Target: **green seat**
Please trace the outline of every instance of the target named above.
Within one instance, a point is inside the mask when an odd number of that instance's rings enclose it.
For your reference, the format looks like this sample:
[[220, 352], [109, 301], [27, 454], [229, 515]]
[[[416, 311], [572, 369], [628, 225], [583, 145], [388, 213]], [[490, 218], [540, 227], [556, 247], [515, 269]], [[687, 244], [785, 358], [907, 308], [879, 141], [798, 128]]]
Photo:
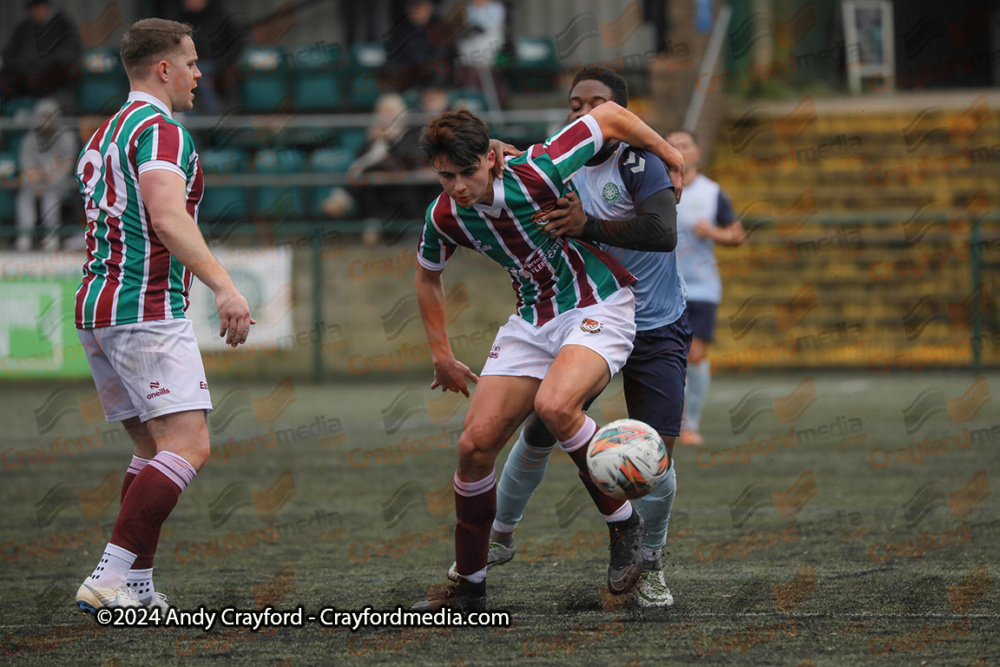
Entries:
[[246, 152], [238, 149], [209, 150], [200, 153], [199, 157], [206, 180], [206, 187], [199, 210], [199, 223], [206, 226], [209, 231], [218, 223], [249, 219], [249, 210], [247, 193], [251, 190], [226, 184], [227, 176], [249, 172], [249, 159]]
[[360, 110], [371, 110], [374, 106], [376, 100], [385, 87], [378, 76], [386, 61], [386, 53], [384, 47], [381, 43], [356, 43], [351, 48], [351, 62], [349, 70], [347, 83], [349, 103], [352, 108]]
[[354, 156], [358, 154], [367, 141], [367, 129], [363, 128], [341, 128], [334, 131], [338, 145], [336, 147]]
[[507, 70], [511, 87], [516, 91], [523, 92], [550, 90], [552, 86], [552, 75], [557, 75], [561, 67], [555, 42], [551, 38], [539, 37], [520, 37], [515, 40], [513, 62], [507, 62], [505, 56], [498, 57], [498, 67]]
[[338, 46], [328, 46], [318, 47], [312, 46], [297, 51], [294, 87], [294, 101], [295, 109], [300, 112], [333, 111], [342, 106], [344, 102], [341, 90], [341, 81], [347, 70], [347, 60]]
[[[274, 220], [282, 222], [302, 216], [305, 211], [303, 189], [299, 186], [266, 186], [257, 189], [253, 214], [255, 219]], [[267, 149], [257, 152], [254, 158], [255, 171], [259, 174], [280, 174], [299, 173], [305, 171], [305, 157], [301, 151], [294, 149]]]
[[18, 115], [22, 112], [29, 115], [33, 112], [38, 100], [34, 98], [13, 98], [9, 99], [0, 100], [0, 111], [4, 117], [12, 118]]
[[[313, 172], [319, 172], [343, 174], [347, 172], [355, 157], [355, 153], [341, 148], [322, 148], [313, 152], [309, 159], [309, 170]], [[324, 198], [329, 195], [332, 186], [318, 186], [311, 189], [311, 203], [310, 212], [315, 217], [322, 219], [325, 215], [321, 208], [321, 204]]]
[[487, 99], [484, 94], [480, 91], [472, 89], [460, 89], [449, 93], [448, 100], [449, 109], [455, 109], [464, 108], [475, 114], [483, 113], [490, 110]]
[[287, 54], [282, 48], [260, 48], [252, 47], [244, 50], [237, 65], [241, 82], [241, 104], [247, 111], [274, 111], [277, 107], [288, 107], [286, 98], [290, 98], [290, 89], [288, 71], [285, 60]]
[[[0, 222], [5, 223], [14, 221], [15, 217], [14, 198], [17, 190], [5, 189], [0, 189]], [[13, 154], [7, 153], [0, 153], [0, 180], [4, 183], [14, 183], [17, 177], [17, 170], [16, 161]]]
[[111, 115], [126, 102], [129, 88], [128, 80], [117, 51], [97, 49], [85, 52], [82, 62], [77, 101], [80, 113]]

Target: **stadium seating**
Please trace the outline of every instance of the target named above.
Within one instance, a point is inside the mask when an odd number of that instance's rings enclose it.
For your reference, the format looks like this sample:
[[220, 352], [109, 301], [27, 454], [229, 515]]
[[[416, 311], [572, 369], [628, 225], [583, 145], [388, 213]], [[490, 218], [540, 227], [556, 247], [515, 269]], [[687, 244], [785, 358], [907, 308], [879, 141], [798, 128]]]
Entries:
[[[15, 217], [14, 206], [14, 199], [16, 195], [16, 190], [5, 189], [0, 189], [0, 222], [4, 222], [13, 221]], [[5, 184], [10, 184], [16, 179], [17, 171], [15, 158], [12, 154], [6, 153], [0, 153], [0, 179]]]
[[[306, 210], [303, 188], [299, 186], [267, 186], [257, 189], [253, 214], [254, 219], [285, 221], [301, 217]], [[305, 165], [305, 155], [299, 150], [286, 148], [277, 150], [267, 149], [257, 152], [254, 157], [254, 171], [259, 174], [278, 174], [303, 172]]]
[[110, 50], [95, 49], [85, 53], [82, 60], [81, 74], [77, 99], [80, 113], [90, 114], [111, 113], [117, 110], [126, 100], [129, 87], [127, 77], [117, 52]]
[[351, 46], [351, 63], [348, 73], [348, 94], [350, 106], [358, 110], [371, 110], [378, 96], [382, 91], [377, 75], [386, 62], [386, 53], [381, 43], [358, 43]]
[[294, 86], [294, 108], [299, 112], [336, 111], [344, 102], [342, 91], [342, 80], [347, 70], [347, 60], [339, 46], [309, 47], [299, 50], [296, 55], [296, 68]]
[[244, 50], [237, 65], [240, 77], [241, 105], [245, 111], [272, 111], [283, 106], [287, 106], [287, 98], [291, 97], [288, 72], [285, 60], [288, 54], [281, 48], [264, 48], [252, 47]]
[[448, 101], [448, 105], [449, 109], [453, 109], [464, 108], [473, 113], [478, 114], [489, 111], [489, 104], [486, 97], [481, 91], [473, 89], [460, 89], [449, 92]]
[[248, 199], [244, 189], [226, 184], [228, 176], [247, 171], [249, 167], [249, 160], [247, 152], [237, 149], [210, 150], [200, 152], [200, 161], [206, 180], [206, 191], [199, 210], [199, 223], [211, 225], [217, 222], [226, 222], [247, 219], [249, 215]]
[[552, 39], [543, 37], [519, 37], [515, 40], [513, 59], [502, 53], [498, 56], [497, 67], [507, 71], [507, 77], [512, 89], [518, 92], [528, 92], [547, 91], [551, 89], [551, 76], [557, 75], [561, 67], [555, 43]]
[[[313, 152], [309, 159], [309, 170], [313, 172], [320, 172], [341, 174], [347, 172], [355, 157], [355, 152], [341, 148], [334, 148], [321, 148]], [[319, 218], [325, 217], [321, 207], [322, 200], [330, 193], [330, 186], [318, 186], [311, 189], [310, 204], [310, 212], [312, 216]]]

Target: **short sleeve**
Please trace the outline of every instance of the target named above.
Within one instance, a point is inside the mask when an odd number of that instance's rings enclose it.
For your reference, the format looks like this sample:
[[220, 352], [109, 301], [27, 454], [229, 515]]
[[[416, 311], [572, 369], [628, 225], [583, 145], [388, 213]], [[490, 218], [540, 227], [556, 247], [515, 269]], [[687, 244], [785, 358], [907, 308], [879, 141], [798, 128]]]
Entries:
[[719, 189], [716, 218], [716, 225], [721, 228], [725, 228], [733, 224], [736, 220], [736, 215], [734, 211], [730, 199]]
[[603, 145], [603, 134], [597, 121], [590, 115], [584, 115], [548, 139], [545, 143], [531, 146], [526, 153], [536, 165], [542, 169], [554, 182], [565, 183], [597, 153]]
[[624, 184], [636, 206], [661, 190], [673, 187], [665, 166], [658, 157], [644, 150], [629, 147], [622, 153], [619, 163], [619, 171]]
[[183, 128], [164, 119], [159, 119], [140, 132], [136, 142], [136, 166], [139, 174], [152, 170], [161, 169], [172, 171], [187, 182], [188, 176], [188, 167], [194, 155], [194, 146], [191, 137]]
[[454, 252], [457, 246], [449, 240], [441, 233], [434, 220], [434, 209], [438, 202], [436, 201], [429, 206], [425, 215], [425, 222], [422, 229], [418, 247], [417, 260], [420, 265], [429, 271], [440, 271], [444, 269], [448, 261]]

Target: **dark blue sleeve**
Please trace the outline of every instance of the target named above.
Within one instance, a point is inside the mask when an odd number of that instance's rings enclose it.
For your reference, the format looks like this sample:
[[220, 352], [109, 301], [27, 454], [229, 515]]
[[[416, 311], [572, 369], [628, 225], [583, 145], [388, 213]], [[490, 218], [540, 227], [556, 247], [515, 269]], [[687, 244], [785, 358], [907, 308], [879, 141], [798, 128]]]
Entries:
[[664, 164], [658, 157], [644, 150], [628, 147], [622, 154], [619, 161], [620, 174], [627, 190], [632, 198], [633, 203], [637, 207], [650, 196], [664, 189], [673, 187]]
[[716, 220], [716, 225], [721, 228], [726, 228], [735, 222], [737, 218], [732, 206], [731, 202], [727, 196], [720, 189], [718, 198]]

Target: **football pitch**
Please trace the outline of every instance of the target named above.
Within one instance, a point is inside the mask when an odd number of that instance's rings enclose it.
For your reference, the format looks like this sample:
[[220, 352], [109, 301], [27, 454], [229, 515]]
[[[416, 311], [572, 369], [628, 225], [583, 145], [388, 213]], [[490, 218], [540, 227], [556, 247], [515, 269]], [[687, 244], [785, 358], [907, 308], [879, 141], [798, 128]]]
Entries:
[[[92, 384], [5, 384], [0, 391], [2, 470], [0, 526], [0, 650], [9, 664], [127, 665], [213, 663], [229, 659], [237, 664], [580, 665], [750, 664], [757, 665], [983, 665], [995, 662], [1000, 641], [1000, 591], [991, 583], [1000, 573], [1000, 504], [990, 490], [1000, 476], [1000, 373], [860, 372], [735, 375], [715, 377], [703, 422], [705, 446], [675, 448], [678, 488], [664, 560], [665, 578], [677, 601], [670, 609], [638, 609], [601, 595], [608, 555], [606, 531], [565, 454], [557, 453], [519, 528], [517, 557], [489, 575], [489, 610], [510, 612], [509, 628], [362, 628], [356, 631], [310, 623], [298, 628], [102, 628], [74, 607], [74, 592], [95, 565], [116, 517], [120, 484], [132, 450], [115, 427], [95, 416]], [[161, 534], [154, 582], [180, 610], [281, 609], [391, 610], [425, 597], [426, 586], [442, 583], [453, 556], [454, 508], [450, 483], [466, 401], [429, 392], [423, 379], [381, 384], [339, 380], [320, 385], [287, 381], [213, 384], [212, 459], [185, 492]], [[618, 381], [591, 410], [600, 423], [625, 416]]]

